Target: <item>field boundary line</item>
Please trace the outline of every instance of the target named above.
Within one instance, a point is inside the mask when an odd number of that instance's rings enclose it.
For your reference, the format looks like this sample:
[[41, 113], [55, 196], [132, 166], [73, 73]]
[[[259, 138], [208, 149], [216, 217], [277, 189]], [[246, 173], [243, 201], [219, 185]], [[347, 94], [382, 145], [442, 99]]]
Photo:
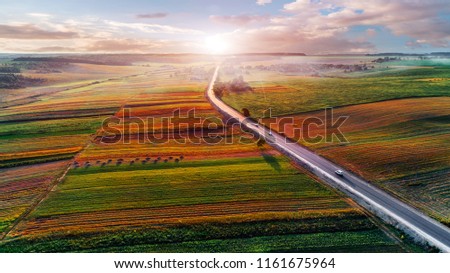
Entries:
[[4, 241], [9, 234], [27, 217], [34, 211], [37, 206], [39, 206], [54, 189], [65, 177], [69, 170], [70, 170], [73, 159], [71, 159], [69, 163], [61, 174], [61, 175], [54, 179], [53, 181], [39, 197], [17, 218], [15, 219], [11, 225], [7, 227], [5, 231], [3, 233], [0, 239], [2, 241]]

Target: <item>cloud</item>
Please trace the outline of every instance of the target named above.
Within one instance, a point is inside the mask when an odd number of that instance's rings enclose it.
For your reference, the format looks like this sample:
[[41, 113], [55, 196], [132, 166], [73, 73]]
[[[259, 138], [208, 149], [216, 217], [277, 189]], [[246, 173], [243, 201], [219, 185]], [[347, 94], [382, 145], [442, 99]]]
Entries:
[[373, 37], [377, 35], [377, 31], [375, 29], [371, 28], [370, 28], [366, 30], [366, 35], [369, 37]]
[[272, 0], [258, 0], [256, 1], [257, 5], [259, 5], [264, 6], [264, 5], [272, 3]]
[[[310, 54], [337, 53], [359, 53], [376, 51], [375, 45], [369, 42], [368, 38], [377, 35], [377, 28], [386, 29], [396, 36], [409, 37], [413, 42], [409, 42], [408, 46], [418, 48], [419, 46], [430, 45], [437, 47], [449, 47], [450, 33], [450, 22], [448, 18], [450, 11], [450, 5], [445, 0], [431, 0], [427, 1], [413, 0], [399, 0], [395, 1], [387, 0], [355, 1], [351, 0], [297, 0], [284, 5], [283, 14], [279, 16], [271, 18], [267, 25], [259, 28], [243, 28], [224, 35], [226, 40], [232, 41], [237, 51], [272, 52], [276, 51], [303, 52]], [[244, 27], [252, 19], [229, 16], [225, 17], [210, 18], [217, 21], [233, 23]], [[350, 30], [356, 26], [368, 26], [365, 35], [361, 37], [352, 37]]]
[[423, 40], [427, 43], [436, 46], [448, 46], [448, 42], [450, 38], [450, 20], [441, 14], [450, 14], [450, 5], [448, 5], [448, 1], [440, 0], [421, 1], [417, 0], [399, 0], [395, 1], [387, 0], [356, 1], [350, 0], [324, 0], [320, 1], [298, 0], [284, 6], [285, 12], [292, 14], [292, 18], [284, 18], [285, 23], [299, 23], [306, 26], [321, 25], [329, 29], [348, 28], [352, 26], [364, 25], [369, 26], [383, 26], [397, 36], [407, 36], [414, 39]]
[[246, 14], [242, 15], [234, 15], [230, 16], [218, 15], [213, 15], [209, 16], [209, 19], [215, 23], [229, 24], [239, 26], [244, 26], [249, 24], [256, 23], [267, 22], [270, 18], [269, 16], [265, 15], [251, 15]]
[[112, 21], [105, 20], [104, 23], [110, 26], [117, 28], [128, 28], [137, 30], [141, 31], [145, 33], [155, 33], [178, 34], [203, 34], [203, 32], [198, 30], [186, 28], [180, 28], [167, 25], [152, 24], [136, 23], [126, 23], [122, 22]]
[[51, 46], [47, 47], [42, 47], [31, 50], [34, 52], [45, 52], [49, 53], [60, 52], [77, 52], [77, 49], [72, 47], [54, 46]]
[[43, 13], [27, 13], [28, 16], [36, 17], [41, 18], [47, 18], [52, 17], [52, 15]]
[[[97, 17], [85, 16], [80, 18], [72, 18], [60, 21], [55, 18], [40, 17], [32, 20], [40, 24], [18, 23], [7, 25], [0, 25], [0, 51], [9, 52], [113, 52], [145, 53], [158, 52], [162, 53], [181, 52], [198, 52], [200, 48], [197, 36], [204, 33], [198, 30], [176, 27], [168, 25], [137, 23], [130, 23], [104, 20]], [[164, 34], [173, 34], [175, 38], [170, 40], [162, 40]], [[155, 37], [149, 40], [149, 34]], [[19, 44], [16, 39], [23, 39]]]
[[0, 38], [13, 39], [18, 39], [41, 40], [51, 40], [66, 39], [70, 39], [78, 37], [78, 35], [76, 32], [66, 31], [50, 31], [42, 29], [32, 24], [25, 24], [21, 25], [0, 25]]
[[168, 14], [167, 13], [157, 12], [159, 13], [154, 13], [140, 14], [136, 15], [136, 18], [142, 19], [146, 19], [163, 18], [168, 16]]
[[156, 41], [141, 40], [131, 39], [113, 39], [111, 40], [100, 40], [94, 41], [89, 45], [84, 48], [85, 51], [96, 52], [139, 52], [146, 53], [159, 48], [163, 48], [166, 42]]
[[[236, 30], [218, 35], [231, 44], [236, 52], [272, 52], [276, 51], [295, 52], [304, 52], [308, 54], [370, 52], [377, 50], [372, 42], [377, 42], [381, 39], [369, 39], [377, 35], [401, 37], [401, 40], [408, 41], [405, 45], [410, 48], [450, 47], [450, 7], [447, 0], [377, 0], [365, 1], [343, 0], [293, 0], [286, 4], [278, 15], [245, 14], [235, 15], [211, 15], [203, 27], [198, 29], [188, 28], [190, 21], [185, 20], [183, 25], [176, 26], [163, 24], [148, 24], [141, 21], [127, 22], [108, 20], [94, 16], [86, 16], [70, 18], [61, 18], [54, 14], [28, 13], [20, 19], [31, 22], [0, 23], [0, 40], [3, 44], [0, 49], [23, 50], [55, 51], [64, 52], [76, 48], [83, 52], [90, 50], [94, 52], [117, 52], [121, 51], [132, 52], [200, 52], [203, 48], [203, 35], [211, 30], [208, 23], [226, 24], [236, 26]], [[144, 12], [135, 16], [142, 19], [163, 18], [168, 15], [162, 12], [148, 13]], [[270, 0], [260, 0], [252, 2], [262, 6], [274, 2]], [[203, 19], [199, 18], [191, 24], [196, 25]], [[366, 30], [364, 32], [354, 31], [355, 27]], [[19, 43], [15, 39], [30, 40]], [[161, 39], [168, 37], [172, 35], [169, 41]]]
[[405, 46], [411, 49], [414, 49], [423, 48], [423, 44], [421, 43], [419, 42], [421, 41], [410, 41], [406, 42]]
[[90, 38], [86, 39], [60, 40], [52, 42], [49, 47], [47, 41], [34, 41], [30, 44], [24, 43], [16, 44], [18, 43], [12, 40], [5, 40], [5, 43], [0, 42], [0, 47], [3, 52], [28, 52], [51, 53], [125, 53], [175, 53], [192, 52], [192, 48], [200, 48], [200, 45], [193, 42], [183, 41], [174, 41], [150, 39], [141, 39], [113, 38], [107, 39]]
[[253, 52], [260, 52], [264, 53], [275, 52], [288, 52], [314, 54], [345, 53], [363, 53], [375, 51], [374, 45], [365, 41], [353, 41], [340, 37], [342, 35], [322, 36], [318, 36], [298, 29], [296, 30], [288, 26], [270, 26], [258, 29], [238, 30], [224, 35], [223, 40], [233, 41], [233, 50], [240, 53]]

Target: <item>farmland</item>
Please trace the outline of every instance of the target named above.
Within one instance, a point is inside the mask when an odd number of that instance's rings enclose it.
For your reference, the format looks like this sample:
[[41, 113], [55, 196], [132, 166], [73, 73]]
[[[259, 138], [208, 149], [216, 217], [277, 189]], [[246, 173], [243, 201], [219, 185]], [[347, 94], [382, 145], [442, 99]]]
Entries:
[[64, 171], [69, 162], [64, 160], [54, 162], [37, 164], [6, 169], [0, 169], [1, 180], [0, 187], [1, 204], [0, 211], [0, 235], [4, 235], [4, 232], [22, 215], [31, 207], [35, 205], [43, 196], [48, 188], [53, 186], [54, 182]]
[[[397, 61], [388, 64], [393, 68], [378, 67], [370, 71], [346, 74], [341, 77], [305, 77], [276, 75], [268, 76], [266, 80], [250, 82], [254, 91], [238, 94], [229, 93], [223, 99], [237, 109], [248, 108], [256, 117], [260, 117], [262, 112], [270, 107], [273, 115], [286, 118], [292, 117], [294, 122], [283, 129], [272, 120], [263, 120], [267, 126], [272, 122], [272, 128], [285, 133], [288, 137], [293, 138], [309, 148], [382, 187], [388, 191], [425, 212], [445, 224], [449, 225], [450, 206], [448, 181], [450, 152], [448, 147], [449, 131], [449, 85], [450, 73], [448, 62], [427, 60], [423, 61]], [[320, 141], [313, 143], [306, 140], [299, 131], [294, 132], [294, 128], [299, 128], [307, 118], [312, 117], [324, 120], [324, 107], [335, 107], [334, 114], [336, 118], [342, 116], [349, 117], [340, 129], [344, 134], [349, 143], [340, 143], [335, 137], [333, 142]], [[325, 135], [324, 125], [310, 127], [309, 136]]]
[[[80, 65], [77, 69], [71, 68], [66, 74], [66, 80], [58, 73], [59, 80], [49, 81], [49, 86], [32, 88], [24, 90], [15, 90], [20, 98], [25, 93], [28, 97], [21, 99], [19, 104], [14, 97], [2, 96], [3, 109], [0, 114], [0, 168], [4, 198], [2, 198], [2, 223], [13, 223], [17, 219], [44, 196], [49, 189], [69, 165], [71, 159], [89, 143], [92, 135], [99, 129], [103, 120], [120, 109], [122, 102], [127, 97], [122, 95], [114, 96], [114, 92], [121, 92], [122, 81], [128, 79], [128, 73], [135, 73], [138, 69], [142, 74], [153, 68], [113, 68]], [[96, 84], [90, 84], [80, 87], [78, 81], [82, 80], [91, 82], [97, 78]], [[2, 224], [2, 232], [10, 225]], [[49, 79], [56, 74], [44, 74]], [[115, 82], [115, 89], [111, 89], [111, 82]], [[122, 76], [113, 80], [107, 80], [118, 75]], [[14, 91], [8, 90], [1, 90], [7, 94]], [[105, 91], [99, 93], [96, 88]], [[134, 95], [129, 91], [128, 96]], [[98, 73], [92, 73], [94, 69]]]
[[[0, 129], [6, 141], [19, 141], [20, 137], [31, 144], [17, 149], [5, 144], [4, 164], [11, 164], [11, 159], [20, 153], [42, 152], [45, 156], [54, 155], [61, 149], [80, 147], [69, 161], [58, 161], [60, 173], [70, 165], [69, 171], [59, 183], [48, 192], [46, 185], [40, 186], [46, 196], [24, 215], [18, 208], [22, 206], [11, 201], [6, 204], [17, 211], [15, 215], [5, 212], [5, 226], [19, 218], [0, 245], [0, 251], [7, 252], [239, 252], [307, 251], [312, 252], [400, 252], [421, 250], [388, 227], [382, 225], [353, 203], [319, 182], [265, 144], [256, 145], [256, 140], [240, 129], [222, 122], [219, 115], [204, 98], [204, 91], [207, 81], [191, 75], [197, 71], [210, 72], [213, 66], [209, 64], [195, 64], [198, 68], [194, 69], [185, 64], [166, 66], [150, 64], [141, 75], [131, 77], [124, 75], [121, 79], [52, 93], [28, 104], [11, 106], [1, 117], [4, 121]], [[163, 120], [172, 116], [177, 109], [186, 123], [178, 131]], [[107, 115], [119, 121], [107, 127], [100, 124]], [[193, 124], [189, 115], [192, 108], [201, 122]], [[40, 166], [26, 160], [21, 158], [22, 168]], [[3, 172], [13, 176], [14, 168], [7, 168]], [[43, 137], [42, 144], [32, 141]], [[113, 139], [109, 128], [115, 129]], [[139, 117], [143, 124], [135, 120]], [[36, 158], [30, 153], [28, 158]]]
[[260, 117], [271, 106], [272, 114], [276, 116], [312, 111], [329, 107], [337, 107], [393, 99], [415, 97], [448, 96], [448, 91], [450, 68], [444, 67], [428, 68], [413, 69], [385, 72], [367, 72], [366, 77], [359, 76], [346, 78], [326, 77], [322, 78], [312, 77], [283, 76], [276, 74], [264, 73], [264, 78], [260, 78], [259, 71], [250, 72], [256, 75], [245, 76], [254, 88], [254, 92], [232, 93], [222, 99], [235, 109], [249, 108], [255, 117]]
[[[450, 220], [448, 217], [450, 204], [449, 195], [449, 182], [447, 178], [449, 173], [449, 157], [450, 151], [447, 145], [449, 134], [450, 98], [420, 98], [389, 101], [337, 108], [333, 115], [349, 117], [341, 129], [349, 143], [343, 144], [337, 142], [312, 144], [302, 139], [301, 143], [366, 178], [378, 184], [389, 191], [423, 210], [442, 222], [448, 224]], [[304, 119], [311, 116], [323, 118], [322, 111], [294, 116], [294, 124], [301, 124]], [[310, 134], [324, 134], [324, 127], [312, 127]], [[292, 128], [287, 127], [287, 135], [293, 137]]]
[[[228, 159], [214, 160], [189, 160], [189, 153], [180, 163], [130, 164], [127, 159], [121, 166], [96, 166], [71, 170], [64, 181], [10, 236], [15, 239], [5, 245], [7, 251], [155, 251], [161, 252], [198, 251], [238, 251], [243, 247], [248, 251], [370, 251], [374, 246], [380, 251], [403, 251], [401, 247], [382, 232], [359, 209], [355, 208], [345, 200], [290, 165], [287, 159], [264, 150], [265, 156], [242, 157], [228, 153]], [[327, 241], [330, 236], [335, 239], [323, 245], [313, 244], [317, 240]], [[223, 173], [234, 173], [233, 177], [224, 176]], [[91, 239], [85, 241], [87, 234]]]

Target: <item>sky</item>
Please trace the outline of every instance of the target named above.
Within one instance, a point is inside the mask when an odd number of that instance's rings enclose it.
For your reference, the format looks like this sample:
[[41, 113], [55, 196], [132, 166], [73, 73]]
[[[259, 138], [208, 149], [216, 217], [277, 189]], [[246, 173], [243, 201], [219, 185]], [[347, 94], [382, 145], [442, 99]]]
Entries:
[[51, 0], [14, 0], [8, 1], [0, 0], [0, 53], [204, 53], [215, 54], [287, 52], [304, 53], [309, 55], [324, 54], [398, 52], [417, 53], [443, 51], [450, 51], [450, 0], [262, 0], [120, 0], [67, 0], [61, 1]]

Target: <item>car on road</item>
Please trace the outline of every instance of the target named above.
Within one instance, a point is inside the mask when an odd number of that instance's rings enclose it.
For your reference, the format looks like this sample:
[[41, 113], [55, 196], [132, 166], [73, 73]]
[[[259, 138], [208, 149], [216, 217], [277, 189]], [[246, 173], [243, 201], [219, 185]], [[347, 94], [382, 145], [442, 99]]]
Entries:
[[269, 131], [268, 134], [271, 136], [273, 136], [272, 132]]
[[344, 174], [345, 173], [341, 170], [339, 169], [334, 172], [339, 176], [343, 176]]

